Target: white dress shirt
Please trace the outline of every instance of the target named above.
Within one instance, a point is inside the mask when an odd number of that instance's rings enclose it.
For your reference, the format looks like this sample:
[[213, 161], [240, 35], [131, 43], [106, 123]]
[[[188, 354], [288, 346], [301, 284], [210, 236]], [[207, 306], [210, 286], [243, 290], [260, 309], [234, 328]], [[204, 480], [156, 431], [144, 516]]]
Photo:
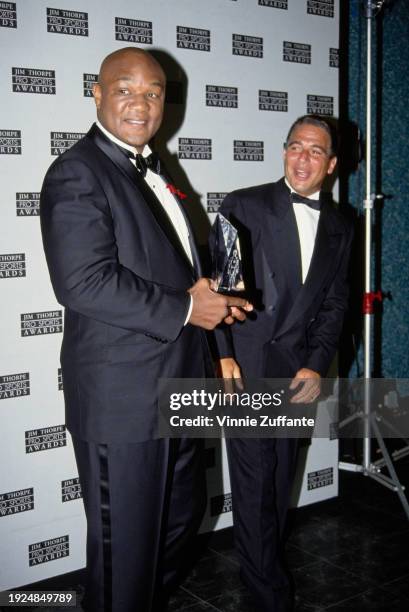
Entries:
[[[293, 203], [293, 207], [296, 220], [300, 244], [302, 272], [302, 282], [304, 283], [306, 279], [310, 265], [314, 248], [319, 218], [320, 216], [320, 211], [310, 208], [308, 205], [300, 203]], [[320, 191], [318, 191], [307, 197], [310, 199], [319, 200]], [[295, 192], [294, 191], [286, 178], [285, 181], [291, 192]]]
[[[193, 259], [189, 239], [189, 230], [184, 216], [179, 205], [170, 191], [166, 186], [166, 184], [162, 177], [148, 169], [144, 180], [154, 193], [166, 212], [193, 267]], [[98, 120], [96, 123], [98, 127], [111, 141], [134, 154], [138, 153], [135, 148], [123, 142], [107, 131]], [[148, 157], [151, 153], [151, 148], [146, 144], [142, 153], [143, 157]], [[185, 326], [188, 321], [191, 314], [193, 303], [192, 296], [190, 296], [190, 305], [185, 322]], [[135, 162], [131, 157], [129, 162], [135, 164]]]

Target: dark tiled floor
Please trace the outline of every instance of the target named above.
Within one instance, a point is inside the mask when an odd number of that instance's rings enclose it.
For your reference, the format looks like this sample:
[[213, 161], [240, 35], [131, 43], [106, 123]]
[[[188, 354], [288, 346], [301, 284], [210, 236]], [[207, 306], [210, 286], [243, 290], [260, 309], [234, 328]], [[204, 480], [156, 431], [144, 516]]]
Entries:
[[[409, 612], [409, 524], [397, 495], [374, 481], [357, 474], [340, 472], [340, 493], [339, 498], [292, 511], [290, 519], [290, 532], [287, 548], [287, 559], [296, 587], [296, 612]], [[231, 529], [199, 538], [198, 560], [185, 581], [171, 600], [170, 612], [253, 612], [251, 597], [240, 582]], [[65, 584], [62, 577], [43, 583], [42, 588], [66, 588], [70, 585], [80, 584], [83, 575], [79, 572], [65, 577]], [[409, 485], [409, 462], [399, 465], [400, 478]]]
[[[340, 472], [340, 493], [339, 498], [292, 511], [290, 533], [287, 546], [287, 560], [296, 588], [295, 612], [320, 612], [327, 610], [338, 612], [409, 612], [409, 523], [397, 495], [374, 481], [358, 474]], [[198, 563], [171, 602], [170, 612], [210, 610], [224, 612], [249, 612], [253, 611], [251, 598], [239, 581], [237, 559], [235, 554], [231, 530], [215, 533], [208, 541], [204, 559]], [[402, 482], [409, 484], [409, 465], [406, 461], [399, 469]], [[185, 597], [189, 595], [197, 599], [196, 603]]]

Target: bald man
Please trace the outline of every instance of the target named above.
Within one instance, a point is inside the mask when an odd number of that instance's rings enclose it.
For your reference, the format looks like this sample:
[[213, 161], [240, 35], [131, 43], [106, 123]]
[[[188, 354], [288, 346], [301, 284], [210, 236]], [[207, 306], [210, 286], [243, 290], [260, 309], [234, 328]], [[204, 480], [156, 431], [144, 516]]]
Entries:
[[206, 499], [201, 451], [196, 441], [155, 439], [158, 378], [200, 378], [213, 373], [205, 332], [220, 323], [245, 318], [245, 310], [252, 308], [243, 300], [224, 297], [211, 292], [209, 279], [201, 278], [200, 265], [190, 225], [177, 196], [166, 187], [172, 182], [148, 144], [161, 125], [165, 95], [165, 74], [151, 54], [131, 46], [110, 54], [103, 61], [94, 93], [98, 119], [86, 136], [53, 163], [46, 175], [41, 194], [41, 226], [49, 272], [57, 299], [65, 308], [65, 328], [61, 354], [67, 426], [72, 435], [87, 519], [87, 582], [83, 607], [90, 612], [146, 612], [162, 609], [162, 602], [181, 572], [187, 544], [200, 524]]

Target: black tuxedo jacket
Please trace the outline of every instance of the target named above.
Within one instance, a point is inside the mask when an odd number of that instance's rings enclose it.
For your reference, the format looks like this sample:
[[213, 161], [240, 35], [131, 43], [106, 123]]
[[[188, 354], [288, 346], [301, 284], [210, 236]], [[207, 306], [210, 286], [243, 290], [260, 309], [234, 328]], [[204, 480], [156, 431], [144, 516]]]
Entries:
[[[45, 253], [56, 298], [65, 308], [64, 334], [61, 353], [67, 424], [70, 431], [83, 439], [102, 443], [143, 441], [153, 437], [156, 427], [158, 379], [162, 377], [203, 377], [207, 363], [208, 350], [204, 332], [189, 324], [184, 326], [190, 299], [186, 290], [195, 282], [196, 274], [164, 209], [122, 150], [112, 142], [94, 125], [85, 137], [55, 161], [47, 172], [41, 192], [41, 223]], [[192, 244], [195, 261], [198, 256]]]
[[[245, 281], [250, 298], [256, 306], [254, 316], [249, 318], [242, 324], [235, 324], [231, 330], [235, 356], [245, 375], [253, 377], [291, 377], [302, 367], [309, 368], [325, 376], [333, 358], [336, 350], [348, 297], [347, 282], [347, 272], [352, 230], [348, 222], [330, 203], [324, 202], [321, 209], [313, 255], [305, 283], [295, 292], [288, 282], [296, 272], [300, 256], [296, 221], [286, 182], [282, 179], [277, 182], [235, 191], [227, 196], [219, 210], [238, 228], [242, 243]], [[217, 331], [217, 339], [221, 357], [231, 355], [231, 350], [226, 339], [228, 335]]]

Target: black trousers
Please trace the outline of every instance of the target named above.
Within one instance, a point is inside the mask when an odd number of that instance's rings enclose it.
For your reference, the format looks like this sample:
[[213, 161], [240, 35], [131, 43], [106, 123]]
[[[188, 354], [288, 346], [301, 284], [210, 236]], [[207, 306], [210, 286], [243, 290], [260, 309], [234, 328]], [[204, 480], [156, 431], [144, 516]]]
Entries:
[[289, 594], [289, 582], [282, 563], [283, 534], [290, 497], [296, 463], [297, 439], [226, 439], [232, 494], [234, 529], [235, 542], [240, 562], [242, 579], [253, 595], [257, 612], [281, 612], [285, 610]]
[[160, 609], [162, 599], [177, 581], [187, 559], [186, 550], [191, 539], [197, 532], [205, 509], [206, 491], [202, 448], [197, 440], [157, 440], [140, 443], [119, 445], [102, 445], [86, 442], [73, 436], [73, 441], [80, 479], [87, 522], [87, 575], [83, 607], [88, 612], [149, 612]]

